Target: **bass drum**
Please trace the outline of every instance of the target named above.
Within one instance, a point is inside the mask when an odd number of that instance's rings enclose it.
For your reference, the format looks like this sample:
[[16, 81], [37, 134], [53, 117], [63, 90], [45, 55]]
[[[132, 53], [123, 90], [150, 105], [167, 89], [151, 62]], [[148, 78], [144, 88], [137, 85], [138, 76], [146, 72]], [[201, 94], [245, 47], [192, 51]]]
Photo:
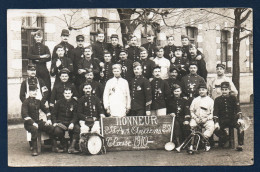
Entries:
[[83, 153], [91, 155], [95, 155], [99, 154], [103, 152], [103, 137], [96, 133], [83, 133], [85, 134], [81, 134], [80, 142], [79, 143], [81, 149]]

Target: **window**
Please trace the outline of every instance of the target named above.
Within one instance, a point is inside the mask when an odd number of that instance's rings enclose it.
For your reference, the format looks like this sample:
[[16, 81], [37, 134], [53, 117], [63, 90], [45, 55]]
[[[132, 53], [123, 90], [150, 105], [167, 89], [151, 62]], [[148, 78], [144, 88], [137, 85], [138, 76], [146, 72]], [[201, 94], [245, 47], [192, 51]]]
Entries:
[[[44, 18], [42, 17], [24, 17], [22, 20], [21, 36], [22, 46], [22, 75], [25, 76], [27, 75], [27, 66], [29, 62], [28, 58], [27, 60], [27, 55], [30, 49], [34, 43], [33, 33], [39, 30], [45, 31], [43, 30], [44, 26]], [[44, 42], [44, 37], [43, 40]]]
[[92, 17], [90, 18], [94, 24], [91, 25], [90, 39], [91, 43], [91, 44], [95, 42], [96, 41], [96, 37], [98, 29], [102, 29], [104, 31], [105, 39], [104, 41], [107, 42], [107, 35], [108, 23], [103, 23], [101, 22], [108, 21], [108, 19], [103, 17]]
[[188, 35], [190, 39], [190, 43], [194, 43], [192, 44], [196, 43], [197, 38], [198, 34], [198, 29], [195, 27], [188, 26], [186, 27], [186, 31], [187, 37]]
[[249, 72], [253, 72], [253, 36], [251, 36], [253, 35], [249, 36]]
[[229, 31], [223, 30], [221, 32], [221, 63], [226, 63], [228, 60], [228, 37]]

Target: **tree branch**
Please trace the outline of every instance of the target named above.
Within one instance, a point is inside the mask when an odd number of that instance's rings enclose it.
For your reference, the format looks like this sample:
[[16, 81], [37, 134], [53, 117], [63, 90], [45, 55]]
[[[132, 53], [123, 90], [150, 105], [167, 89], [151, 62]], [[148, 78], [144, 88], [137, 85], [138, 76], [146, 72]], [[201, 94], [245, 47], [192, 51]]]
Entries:
[[250, 9], [245, 16], [241, 19], [239, 23], [241, 24], [247, 20], [252, 11]]
[[250, 33], [246, 35], [240, 38], [239, 37], [239, 41], [241, 41], [246, 38], [252, 35], [252, 33]]
[[201, 9], [199, 10], [205, 11], [209, 13], [215, 14], [220, 16], [225, 17], [230, 19], [235, 20], [234, 18], [220, 14], [215, 12], [209, 11], [205, 9]]

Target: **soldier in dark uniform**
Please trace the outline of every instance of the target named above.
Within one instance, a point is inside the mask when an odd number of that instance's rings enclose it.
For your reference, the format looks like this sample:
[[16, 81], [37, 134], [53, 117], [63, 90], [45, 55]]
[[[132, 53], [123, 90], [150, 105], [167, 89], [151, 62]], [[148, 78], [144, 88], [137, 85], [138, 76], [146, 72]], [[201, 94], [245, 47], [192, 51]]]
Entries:
[[127, 49], [128, 55], [128, 59], [134, 62], [139, 61], [140, 59], [139, 54], [140, 56], [140, 50], [138, 46], [137, 45], [137, 37], [135, 35], [131, 35], [129, 36], [130, 38], [129, 47]]
[[244, 123], [244, 121], [240, 118], [242, 118], [242, 114], [239, 103], [236, 97], [232, 95], [230, 95], [230, 86], [229, 82], [222, 82], [221, 85], [222, 96], [217, 97], [214, 102], [214, 108], [213, 115], [218, 118], [217, 119], [215, 134], [219, 137], [220, 141], [220, 147], [224, 145], [228, 139], [227, 132], [226, 134], [225, 128], [233, 127], [237, 129], [238, 143], [237, 151], [242, 151], [243, 149], [242, 147], [244, 143], [244, 133], [243, 128], [241, 131], [241, 124], [243, 127]]
[[[57, 45], [56, 48], [57, 49], [56, 54], [59, 56], [56, 58], [52, 59], [51, 70], [51, 76], [56, 76], [55, 80], [54, 85], [58, 83], [60, 83], [59, 73], [62, 69], [66, 68], [68, 69], [70, 73], [69, 72], [70, 77], [72, 72], [73, 72], [73, 64], [70, 58], [64, 56], [65, 51], [63, 46], [61, 45]], [[72, 82], [72, 79], [69, 80]]]
[[[43, 36], [43, 32], [39, 30], [39, 31], [36, 32], [34, 38], [36, 43], [33, 46], [29, 51], [28, 54], [28, 59], [32, 60], [33, 63], [36, 64], [36, 74], [37, 78], [41, 78], [44, 82], [49, 90], [51, 90], [51, 84], [50, 75], [48, 70], [46, 66], [46, 62], [48, 62], [51, 60], [51, 56], [50, 51], [48, 47], [42, 43]], [[46, 98], [49, 99], [49, 96]]]
[[112, 56], [112, 60], [111, 60], [114, 64], [118, 62], [120, 59], [119, 57], [120, 51], [122, 48], [122, 47], [119, 43], [119, 38], [117, 34], [112, 34], [110, 38], [111, 39], [111, 43], [108, 43], [108, 47], [107, 48], [109, 49], [107, 49], [110, 53]]
[[[27, 131], [31, 133], [32, 149], [32, 156], [36, 156], [38, 155], [37, 148], [37, 141], [38, 131], [43, 131], [50, 135], [51, 139], [54, 128], [50, 119], [51, 119], [51, 115], [48, 108], [43, 104], [40, 100], [36, 99], [37, 93], [37, 86], [35, 85], [29, 85], [29, 96], [22, 104], [21, 112], [22, 116], [22, 117], [25, 121], [24, 123], [24, 127]], [[47, 122], [45, 122], [39, 118], [39, 111], [40, 109], [46, 114], [47, 118]]]
[[188, 73], [188, 69], [189, 61], [187, 59], [183, 58], [182, 54], [182, 50], [180, 46], [176, 46], [176, 49], [174, 53], [174, 57], [171, 60], [171, 65], [176, 66], [178, 68], [179, 72], [178, 79], [181, 80], [181, 78], [187, 74]]
[[78, 103], [78, 107], [77, 112], [79, 121], [81, 128], [81, 133], [88, 133], [89, 131], [92, 133], [100, 133], [100, 125], [99, 121], [100, 117], [105, 117], [104, 112], [101, 105], [100, 100], [100, 99], [95, 96], [94, 96], [91, 94], [92, 90], [92, 88], [90, 84], [89, 83], [85, 83], [83, 90], [85, 93], [85, 95], [79, 99]]
[[168, 46], [167, 44], [164, 48], [164, 56], [166, 59], [171, 60], [171, 59], [174, 55], [174, 54], [176, 47], [174, 44], [174, 36], [172, 35], [171, 35], [167, 36], [167, 38]]
[[198, 88], [198, 87], [201, 83], [204, 84], [205, 84], [205, 80], [200, 76], [197, 74], [198, 66], [197, 68], [197, 64], [194, 60], [192, 63], [191, 61], [189, 65], [189, 69], [190, 73], [187, 75], [183, 77], [181, 81], [184, 89], [183, 90], [184, 97], [187, 97], [190, 104], [191, 104], [192, 100], [199, 95]]
[[97, 96], [101, 101], [103, 97], [104, 86], [103, 88], [103, 85], [101, 83], [93, 80], [94, 76], [93, 71], [91, 69], [87, 69], [85, 73], [84, 73], [86, 80], [83, 84], [80, 85], [79, 90], [79, 97], [85, 96], [84, 95], [84, 93], [83, 88], [86, 82], [90, 84], [92, 88], [92, 94], [93, 96]]
[[68, 43], [69, 35], [70, 35], [69, 30], [65, 29], [63, 29], [61, 33], [61, 42], [57, 45], [54, 47], [52, 55], [52, 60], [58, 58], [58, 56], [56, 52], [57, 52], [57, 50], [60, 46], [64, 47], [64, 57], [70, 58], [70, 54], [71, 52], [74, 48], [74, 46], [72, 46], [72, 45]]
[[178, 79], [179, 71], [177, 67], [173, 66], [171, 66], [170, 69], [170, 73], [169, 77], [170, 75], [169, 79], [166, 80], [171, 90], [172, 95], [173, 97], [173, 92], [176, 84], [180, 86], [183, 91], [183, 86], [181, 81], [179, 80]]
[[174, 84], [173, 91], [172, 89], [173, 94], [167, 102], [167, 114], [169, 114], [173, 116], [175, 116], [174, 133], [174, 134], [176, 145], [177, 148], [180, 144], [182, 142], [189, 136], [190, 132], [190, 128], [189, 124], [190, 118], [190, 114], [188, 102], [187, 100], [181, 97], [182, 89], [180, 85], [176, 84]]
[[133, 65], [135, 77], [132, 80], [130, 89], [131, 93], [131, 115], [134, 116], [142, 116], [149, 115], [152, 113], [150, 112], [152, 100], [151, 86], [149, 80], [142, 75], [142, 67], [140, 63], [135, 61]]
[[152, 115], [161, 116], [166, 115], [166, 102], [170, 95], [170, 89], [168, 84], [167, 81], [163, 80], [160, 78], [161, 68], [158, 66], [156, 66], [153, 71], [153, 75], [154, 77], [152, 81], [151, 80], [152, 95], [151, 114]]
[[154, 61], [153, 61], [149, 59], [148, 58], [148, 54], [147, 49], [143, 48], [145, 47], [140, 47], [140, 62], [142, 66], [143, 70], [142, 69], [143, 73], [143, 76], [148, 79], [152, 78], [153, 77], [152, 72], [154, 67], [156, 66]]
[[27, 72], [28, 76], [28, 78], [27, 78], [22, 82], [20, 90], [20, 99], [23, 103], [25, 100], [25, 99], [29, 97], [29, 85], [36, 85], [37, 87], [37, 94], [36, 98], [41, 100], [41, 103], [45, 104], [50, 91], [46, 86], [44, 82], [41, 78], [37, 78], [36, 75], [36, 65], [34, 64], [29, 63], [28, 66]]
[[84, 73], [85, 73], [87, 69], [91, 69], [93, 72], [94, 76], [94, 80], [99, 81], [100, 75], [100, 64], [98, 58], [97, 60], [92, 57], [92, 47], [89, 46], [84, 48], [84, 58], [81, 59], [78, 64], [78, 73], [80, 76], [79, 80], [81, 81], [78, 83], [83, 84], [85, 82], [85, 78]]
[[[181, 35], [182, 49], [183, 54], [183, 58], [190, 60], [191, 60], [191, 55], [189, 50], [190, 48], [190, 43], [191, 45], [189, 37], [186, 35]], [[198, 60], [202, 58], [204, 58], [204, 56], [197, 48]]]
[[105, 41], [104, 43], [104, 37], [105, 39], [104, 33], [102, 29], [99, 29], [97, 35], [97, 40], [96, 42], [92, 44], [93, 56], [94, 57], [98, 59], [99, 61], [104, 62], [104, 58], [103, 60], [104, 54], [104, 50], [107, 50], [108, 49], [108, 45]]
[[101, 77], [100, 81], [103, 85], [104, 87], [106, 83], [109, 79], [113, 78], [114, 75], [113, 74], [112, 68], [113, 64], [111, 61], [111, 56], [110, 52], [106, 51], [104, 53], [104, 64], [105, 65], [101, 66], [102, 71], [101, 69], [100, 76]]
[[122, 78], [126, 79], [128, 82], [130, 86], [131, 82], [132, 78], [134, 78], [133, 65], [133, 61], [129, 59], [127, 59], [128, 57], [128, 51], [125, 50], [127, 49], [122, 48], [120, 51], [120, 59], [118, 63], [119, 64], [121, 64], [122, 68], [122, 75], [121, 73]]
[[[79, 139], [80, 127], [78, 123], [77, 114], [77, 102], [76, 100], [72, 98], [73, 94], [73, 89], [72, 91], [71, 87], [68, 87], [64, 89], [64, 98], [61, 99], [57, 101], [52, 112], [52, 122], [54, 127], [54, 132], [53, 134], [55, 138], [53, 141], [53, 147], [54, 151], [58, 153], [67, 152], [67, 142], [64, 136], [65, 136], [65, 131], [68, 130], [71, 141], [71, 145], [68, 151], [68, 153], [77, 153], [80, 151], [75, 150], [75, 145], [77, 140]], [[58, 138], [61, 142], [62, 147], [63, 145], [63, 149], [59, 149], [57, 146], [56, 138]]]
[[190, 62], [195, 61], [197, 62], [198, 69], [197, 74], [201, 76], [203, 78], [204, 78], [205, 81], [207, 81], [207, 72], [208, 74], [206, 67], [206, 63], [203, 56], [204, 56], [203, 54], [199, 55], [198, 53], [197, 55], [197, 49], [195, 44], [191, 44], [190, 47], [189, 52], [190, 50], [191, 59], [190, 57]]
[[76, 99], [79, 97], [75, 85], [69, 81], [69, 70], [65, 68], [61, 70], [59, 74], [61, 82], [58, 83], [53, 86], [53, 89], [51, 94], [50, 105], [51, 111], [54, 106], [55, 102], [59, 100], [64, 98], [64, 89], [68, 87], [70, 87], [73, 91], [73, 98]]
[[78, 64], [81, 60], [82, 59], [84, 58], [84, 41], [85, 39], [83, 35], [80, 35], [76, 36], [77, 47], [71, 51], [70, 55], [71, 61], [72, 59], [74, 69], [73, 70], [73, 74], [75, 78], [74, 81], [74, 83], [77, 89], [78, 89], [78, 88], [80, 84], [80, 77], [78, 73]]
[[156, 57], [156, 43], [154, 43], [154, 34], [151, 30], [147, 33], [147, 37], [146, 37], [148, 42], [142, 45], [142, 47], [144, 47], [148, 52], [148, 57], [151, 61], [152, 60]]

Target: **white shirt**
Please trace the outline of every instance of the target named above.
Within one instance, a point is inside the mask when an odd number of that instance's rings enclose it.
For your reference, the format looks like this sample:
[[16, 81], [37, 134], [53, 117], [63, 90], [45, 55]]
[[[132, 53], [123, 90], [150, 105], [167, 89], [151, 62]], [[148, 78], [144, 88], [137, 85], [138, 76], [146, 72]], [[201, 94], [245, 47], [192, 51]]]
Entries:
[[161, 58], [157, 57], [153, 60], [155, 63], [155, 64], [161, 67], [161, 78], [164, 80], [169, 78], [170, 62], [169, 60], [164, 57]]
[[104, 91], [103, 98], [104, 108], [106, 109], [110, 109], [110, 112], [111, 116], [119, 117], [126, 116], [126, 109], [130, 109], [131, 103], [131, 101], [129, 87], [127, 80], [126, 80], [122, 78], [117, 78], [113, 77], [107, 81]]
[[192, 102], [190, 108], [191, 116], [194, 120], [194, 117], [197, 117], [202, 119], [204, 118], [208, 118], [213, 119], [213, 115], [214, 103], [213, 99], [212, 99], [208, 96], [204, 97], [198, 96], [200, 97], [196, 97]]

